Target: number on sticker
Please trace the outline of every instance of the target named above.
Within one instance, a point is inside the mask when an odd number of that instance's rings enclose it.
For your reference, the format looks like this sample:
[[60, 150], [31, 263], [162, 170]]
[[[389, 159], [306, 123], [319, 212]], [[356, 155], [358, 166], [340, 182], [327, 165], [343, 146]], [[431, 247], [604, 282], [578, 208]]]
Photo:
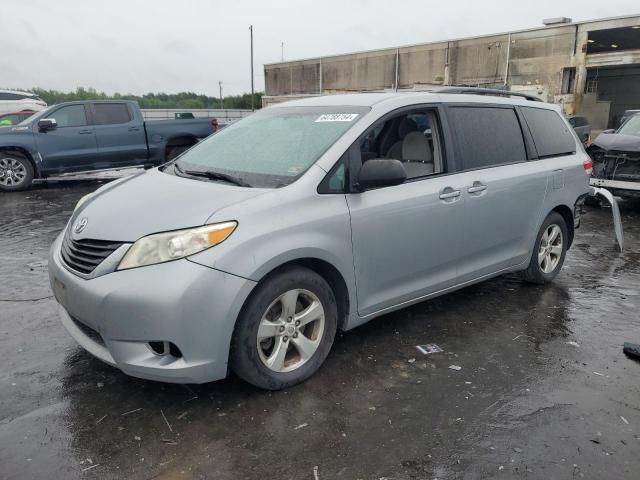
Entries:
[[337, 113], [334, 114], [324, 114], [319, 117], [315, 122], [350, 122], [354, 120], [359, 114]]

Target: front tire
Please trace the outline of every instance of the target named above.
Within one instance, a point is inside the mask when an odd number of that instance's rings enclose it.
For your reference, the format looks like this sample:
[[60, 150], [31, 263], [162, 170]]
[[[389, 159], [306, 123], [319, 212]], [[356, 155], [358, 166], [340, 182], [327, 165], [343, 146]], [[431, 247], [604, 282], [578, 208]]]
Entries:
[[22, 156], [11, 154], [0, 153], [0, 191], [18, 191], [28, 189], [31, 185], [34, 175], [33, 167], [28, 159]]
[[258, 285], [243, 308], [237, 320], [231, 344], [230, 367], [238, 376], [257, 387], [269, 390], [277, 390], [293, 386], [306, 380], [318, 370], [328, 355], [334, 340], [337, 328], [337, 308], [334, 294], [327, 282], [315, 272], [304, 267], [292, 266], [269, 276]]
[[528, 268], [524, 272], [524, 280], [531, 283], [542, 284], [550, 282], [557, 276], [563, 265], [566, 254], [569, 239], [567, 226], [564, 218], [558, 212], [551, 212], [546, 218], [541, 227], [536, 238], [535, 245]]

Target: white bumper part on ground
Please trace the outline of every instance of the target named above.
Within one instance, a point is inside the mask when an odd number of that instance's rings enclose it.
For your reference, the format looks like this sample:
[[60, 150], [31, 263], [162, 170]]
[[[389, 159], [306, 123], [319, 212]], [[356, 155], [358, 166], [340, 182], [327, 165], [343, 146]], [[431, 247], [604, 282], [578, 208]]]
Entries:
[[612, 193], [607, 190], [603, 188], [599, 188], [592, 185], [591, 189], [592, 189], [591, 195], [596, 196], [600, 196], [604, 198], [608, 201], [611, 206], [614, 224], [614, 228], [617, 242], [621, 252], [624, 250], [624, 236], [620, 213], [618, 205], [616, 200]]

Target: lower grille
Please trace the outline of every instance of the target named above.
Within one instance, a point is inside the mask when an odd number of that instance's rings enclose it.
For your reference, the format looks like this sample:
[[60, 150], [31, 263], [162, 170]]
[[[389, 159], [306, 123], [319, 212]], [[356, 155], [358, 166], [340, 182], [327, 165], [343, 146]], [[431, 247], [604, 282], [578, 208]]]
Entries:
[[97, 331], [90, 327], [86, 325], [74, 317], [70, 317], [76, 326], [86, 335], [90, 338], [97, 343], [104, 346], [104, 342], [101, 336]]
[[63, 239], [61, 250], [61, 255], [64, 261], [68, 266], [77, 271], [84, 274], [89, 274], [107, 257], [124, 243], [120, 242], [88, 239], [76, 240], [72, 240], [68, 232]]

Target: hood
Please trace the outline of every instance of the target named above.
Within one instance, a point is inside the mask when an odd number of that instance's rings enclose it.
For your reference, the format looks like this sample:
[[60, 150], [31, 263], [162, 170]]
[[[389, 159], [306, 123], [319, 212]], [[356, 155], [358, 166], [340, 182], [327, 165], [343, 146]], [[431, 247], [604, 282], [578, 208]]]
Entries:
[[608, 151], [610, 150], [632, 152], [640, 152], [640, 137], [636, 136], [612, 133], [610, 134], [601, 133], [595, 140], [593, 144], [600, 148]]
[[144, 236], [154, 233], [200, 226], [215, 212], [230, 205], [239, 203], [270, 191], [265, 189], [239, 187], [219, 182], [202, 181], [166, 174], [155, 169], [121, 179], [114, 185], [109, 184], [92, 194], [88, 201], [75, 211], [72, 217], [71, 226], [80, 218], [87, 218], [86, 226], [81, 233], [72, 235], [77, 239], [87, 238], [123, 242], [132, 242]]

